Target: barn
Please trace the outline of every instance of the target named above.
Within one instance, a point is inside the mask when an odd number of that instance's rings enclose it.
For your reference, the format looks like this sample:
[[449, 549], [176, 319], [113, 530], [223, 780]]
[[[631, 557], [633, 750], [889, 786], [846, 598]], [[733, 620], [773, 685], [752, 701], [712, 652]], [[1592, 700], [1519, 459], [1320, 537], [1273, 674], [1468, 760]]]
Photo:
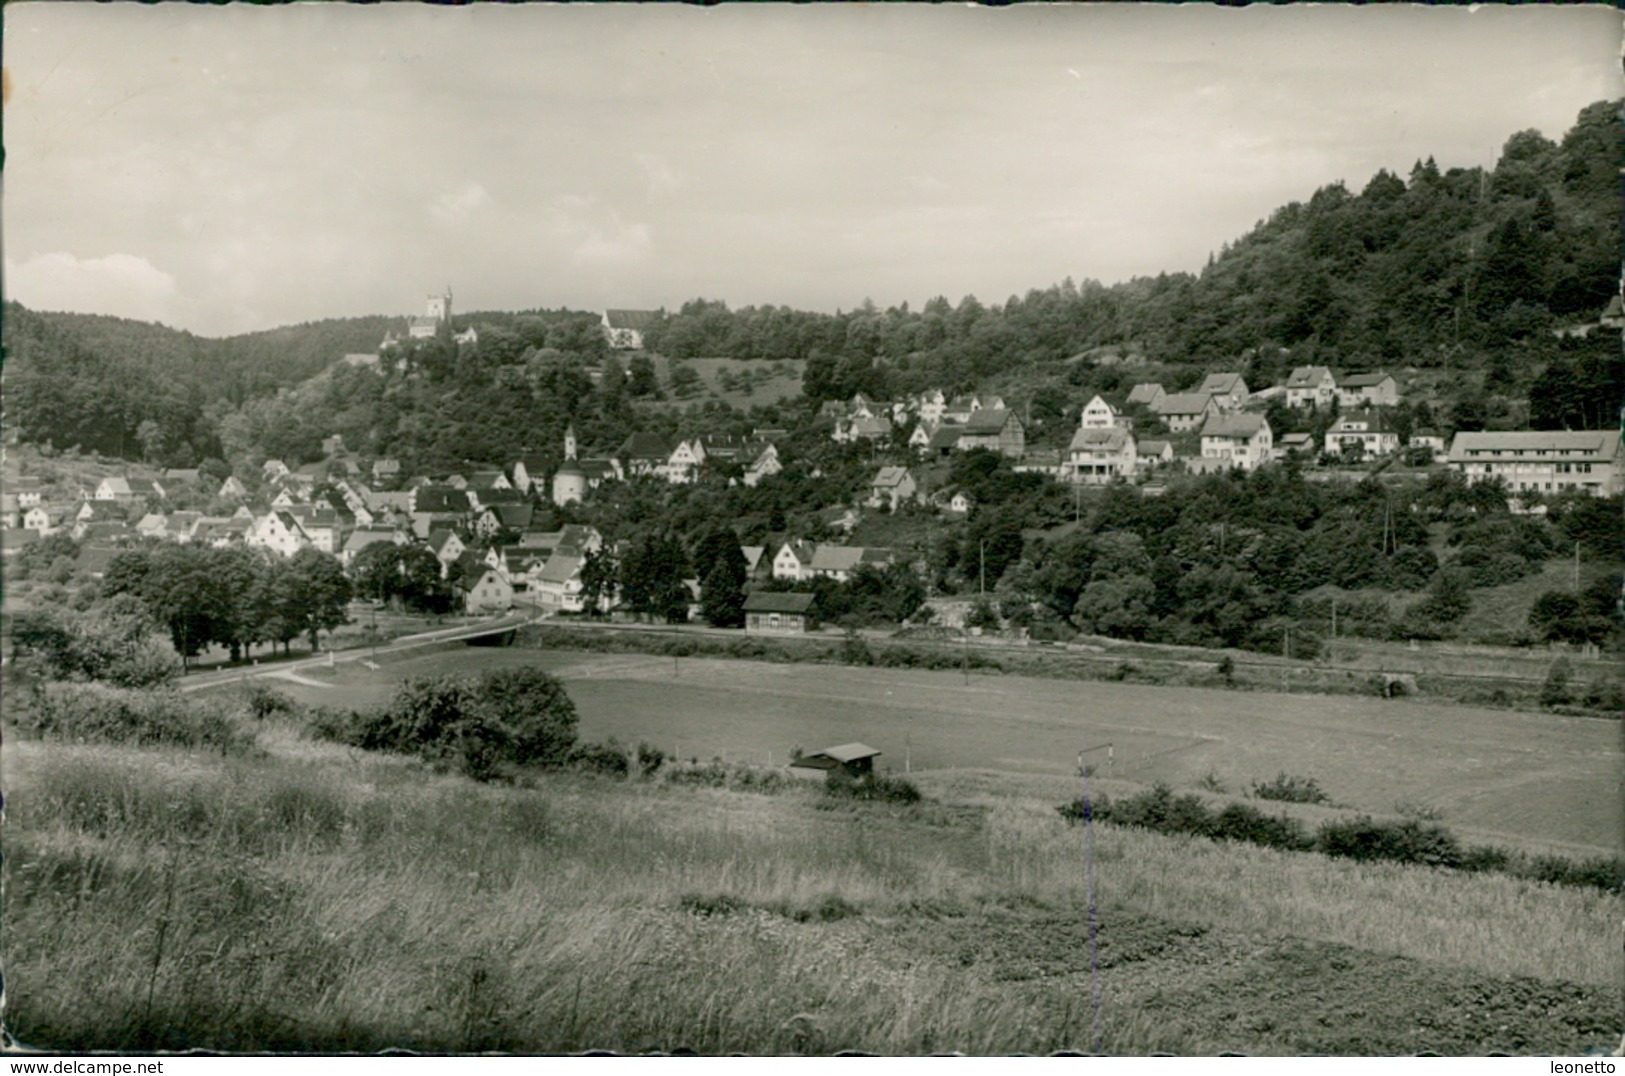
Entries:
[[814, 594], [758, 591], [748, 595], [744, 606], [747, 633], [799, 633], [816, 628], [817, 614]]
[[846, 775], [854, 778], [872, 776], [874, 768], [874, 759], [882, 754], [879, 750], [860, 743], [855, 742], [827, 748], [817, 752], [801, 755], [792, 761], [791, 770], [801, 776], [826, 779], [837, 771], [844, 771]]

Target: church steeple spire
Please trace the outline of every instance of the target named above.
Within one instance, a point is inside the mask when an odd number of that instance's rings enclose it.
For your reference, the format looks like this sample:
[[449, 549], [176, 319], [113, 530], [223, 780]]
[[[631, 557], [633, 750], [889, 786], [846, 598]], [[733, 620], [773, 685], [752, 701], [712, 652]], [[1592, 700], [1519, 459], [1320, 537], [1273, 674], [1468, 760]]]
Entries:
[[575, 433], [572, 422], [567, 427], [564, 438], [564, 455], [566, 460], [573, 461], [577, 459], [577, 442]]

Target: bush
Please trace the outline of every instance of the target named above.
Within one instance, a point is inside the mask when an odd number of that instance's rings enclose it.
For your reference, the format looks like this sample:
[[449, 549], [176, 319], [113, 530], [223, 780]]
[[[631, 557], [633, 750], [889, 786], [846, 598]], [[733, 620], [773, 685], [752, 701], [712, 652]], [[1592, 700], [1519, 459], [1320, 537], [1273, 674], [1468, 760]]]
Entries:
[[630, 770], [631, 760], [627, 750], [612, 738], [604, 743], [578, 743], [569, 751], [566, 761], [569, 766], [580, 771], [615, 777], [625, 777]]
[[1596, 888], [1605, 892], [1620, 893], [1625, 879], [1625, 863], [1613, 858], [1599, 857], [1576, 861], [1554, 856], [1533, 856], [1512, 862], [1511, 872], [1516, 876], [1532, 880], [1564, 885]]
[[1192, 794], [1175, 797], [1169, 786], [1159, 782], [1150, 791], [1120, 802], [1112, 807], [1110, 822], [1153, 830], [1158, 832], [1211, 835], [1212, 825], [1211, 814], [1200, 798]]
[[1409, 820], [1394, 822], [1377, 822], [1366, 815], [1345, 821], [1329, 821], [1323, 824], [1317, 834], [1314, 848], [1326, 855], [1361, 860], [1381, 860], [1456, 868], [1463, 860], [1459, 841], [1444, 827]]
[[638, 769], [641, 775], [646, 777], [654, 775], [664, 763], [666, 757], [663, 751], [645, 742], [640, 742], [637, 748], [636, 754]]
[[[580, 762], [572, 756], [578, 719], [573, 704], [556, 678], [536, 668], [516, 668], [489, 673], [479, 679], [451, 677], [416, 678], [403, 683], [388, 706], [371, 712], [343, 715], [321, 712], [308, 725], [313, 734], [365, 749], [412, 754], [484, 781], [497, 776], [503, 765], [558, 765]], [[624, 750], [620, 772], [627, 772]]]
[[1544, 708], [1564, 705], [1570, 702], [1572, 697], [1569, 685], [1571, 676], [1571, 666], [1567, 657], [1560, 656], [1553, 663], [1543, 684], [1539, 698], [1540, 703]]
[[826, 793], [834, 797], [870, 801], [910, 804], [920, 802], [922, 795], [911, 780], [872, 773], [854, 776], [843, 768], [838, 767], [829, 771], [826, 780]]
[[89, 683], [56, 683], [45, 686], [33, 699], [33, 706], [13, 710], [18, 726], [52, 738], [74, 741], [151, 745], [158, 744], [210, 749], [225, 754], [243, 754], [253, 747], [255, 737], [220, 700], [185, 697], [174, 691], [129, 689]]
[[1255, 808], [1244, 804], [1229, 804], [1213, 818], [1211, 833], [1214, 837], [1285, 850], [1301, 851], [1313, 848], [1313, 843], [1297, 820], [1284, 816], [1267, 816]]
[[298, 717], [302, 709], [295, 701], [257, 680], [251, 680], [240, 688], [240, 701], [248, 716], [258, 721], [263, 721], [276, 717]]
[[1272, 781], [1265, 783], [1253, 781], [1250, 795], [1258, 799], [1286, 802], [1321, 804], [1330, 803], [1329, 798], [1320, 787], [1315, 779], [1288, 775], [1283, 770]]
[[1386, 861], [1475, 871], [1493, 871], [1531, 880], [1619, 893], [1625, 877], [1625, 861], [1603, 857], [1575, 861], [1553, 856], [1532, 857], [1485, 846], [1463, 847], [1446, 828], [1411, 819], [1395, 822], [1378, 822], [1367, 816], [1324, 823], [1312, 839], [1297, 820], [1285, 816], [1269, 817], [1247, 804], [1232, 804], [1213, 815], [1195, 795], [1175, 796], [1167, 785], [1159, 784], [1149, 791], [1114, 804], [1105, 794], [1081, 798], [1056, 808], [1063, 818], [1074, 824], [1098, 821], [1170, 834], [1192, 834], [1291, 851], [1307, 851], [1364, 861]]

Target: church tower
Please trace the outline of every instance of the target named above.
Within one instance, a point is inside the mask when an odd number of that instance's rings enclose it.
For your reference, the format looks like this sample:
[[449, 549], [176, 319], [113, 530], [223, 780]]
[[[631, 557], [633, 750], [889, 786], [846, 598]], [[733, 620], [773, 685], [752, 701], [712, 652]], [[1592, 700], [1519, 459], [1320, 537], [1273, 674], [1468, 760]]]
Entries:
[[587, 477], [577, 462], [577, 445], [572, 423], [567, 427], [564, 443], [565, 460], [554, 476], [552, 487], [552, 500], [555, 505], [560, 506], [583, 501], [587, 491]]

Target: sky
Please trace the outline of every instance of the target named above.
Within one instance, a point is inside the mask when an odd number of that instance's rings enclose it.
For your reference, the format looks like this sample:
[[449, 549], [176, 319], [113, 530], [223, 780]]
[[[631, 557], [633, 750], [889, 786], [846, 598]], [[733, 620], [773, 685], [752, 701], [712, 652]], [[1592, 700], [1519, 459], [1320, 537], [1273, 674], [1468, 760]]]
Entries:
[[1588, 102], [1621, 96], [1621, 13], [1600, 7], [1252, 7], [1039, 5], [992, 9], [949, 5], [479, 6], [304, 4], [279, 7], [8, 2], [4, 6], [4, 294], [34, 309], [111, 313], [218, 336], [335, 316], [421, 313], [426, 295], [451, 286], [457, 310], [673, 308], [695, 297], [827, 311], [974, 295], [989, 304], [1070, 278], [1110, 283], [1164, 271], [1192, 271], [1275, 209], [1340, 179], [1356, 191], [1383, 166], [1401, 175], [1430, 154], [1442, 168], [1494, 164], [1508, 135], [1532, 127], [1558, 139]]

